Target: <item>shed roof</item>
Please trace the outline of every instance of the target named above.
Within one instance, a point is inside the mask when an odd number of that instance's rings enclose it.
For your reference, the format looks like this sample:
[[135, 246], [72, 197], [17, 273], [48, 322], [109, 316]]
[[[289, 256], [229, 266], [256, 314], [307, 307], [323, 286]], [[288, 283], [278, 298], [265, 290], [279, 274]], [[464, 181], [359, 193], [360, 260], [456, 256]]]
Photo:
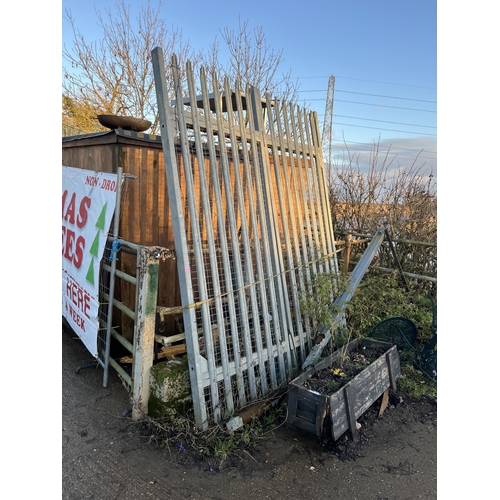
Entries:
[[128, 144], [148, 143], [150, 145], [154, 144], [161, 148], [162, 146], [161, 137], [156, 135], [139, 132], [118, 129], [88, 134], [64, 137], [62, 139], [62, 148], [68, 147], [92, 145], [121, 143]]

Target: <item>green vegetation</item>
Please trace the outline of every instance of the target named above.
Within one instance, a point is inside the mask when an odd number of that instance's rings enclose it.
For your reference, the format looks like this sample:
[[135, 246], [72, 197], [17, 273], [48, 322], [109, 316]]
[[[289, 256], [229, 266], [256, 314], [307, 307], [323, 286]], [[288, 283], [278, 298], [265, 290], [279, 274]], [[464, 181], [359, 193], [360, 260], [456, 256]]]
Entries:
[[437, 398], [437, 384], [427, 378], [418, 370], [411, 366], [406, 366], [401, 368], [401, 377], [399, 378], [397, 383], [399, 392], [409, 398], [414, 399], [420, 399], [423, 397]]
[[399, 316], [407, 318], [413, 322], [417, 328], [418, 334], [417, 341], [424, 344], [430, 337], [430, 326], [432, 322], [432, 308], [431, 303], [427, 295], [430, 289], [423, 289], [421, 284], [409, 283], [409, 291], [401, 281], [397, 273], [382, 273], [375, 271], [370, 271], [364, 278], [353, 297], [346, 307], [346, 315], [347, 323], [353, 331], [354, 338], [367, 336], [370, 331], [376, 324], [385, 319]]
[[[409, 283], [409, 291], [396, 274], [382, 273], [373, 270], [368, 272], [346, 308], [347, 327], [337, 331], [331, 348], [337, 349], [352, 339], [367, 336], [372, 328], [380, 321], [393, 316], [403, 316], [414, 322], [418, 331], [417, 342], [424, 343], [429, 339], [432, 320], [432, 309], [428, 297], [429, 289]], [[267, 434], [278, 425], [282, 425], [286, 419], [286, 398], [281, 398], [279, 405], [267, 407], [265, 412], [259, 417], [235, 431], [228, 431], [224, 425], [216, 425], [203, 432], [197, 431], [191, 415], [192, 410], [182, 413], [172, 409], [166, 412], [163, 419], [148, 419], [147, 424], [152, 437], [166, 453], [190, 450], [200, 454], [209, 464], [216, 462], [221, 463], [233, 454], [250, 453]], [[316, 327], [323, 325], [331, 326], [332, 302], [345, 285], [345, 280], [332, 275], [322, 274], [315, 277], [308, 293], [303, 294], [301, 302], [302, 311]], [[413, 367], [412, 358], [407, 361], [401, 359], [401, 376], [398, 380], [398, 392], [405, 400], [437, 397], [437, 383], [429, 380], [417, 369]]]
[[332, 305], [335, 299], [347, 285], [347, 280], [341, 278], [333, 272], [313, 275], [306, 290], [301, 293], [300, 305], [302, 314], [305, 318], [311, 322], [314, 329], [325, 327], [332, 329], [333, 325], [333, 314], [335, 311]]
[[[337, 339], [337, 347], [344, 344], [348, 340], [366, 336], [375, 325], [386, 318], [401, 316], [409, 319], [416, 325], [418, 332], [418, 341], [423, 344], [429, 339], [432, 320], [432, 307], [427, 295], [430, 290], [423, 288], [421, 284], [409, 284], [409, 291], [401, 281], [397, 273], [384, 273], [373, 270], [367, 273], [352, 298], [347, 304], [345, 311], [347, 328], [341, 329], [336, 333]], [[324, 327], [331, 328], [333, 323], [332, 315], [335, 311], [332, 305], [333, 301], [346, 286], [348, 281], [344, 278], [340, 279], [333, 273], [318, 274], [312, 278], [309, 289], [302, 294], [301, 301], [302, 314], [311, 321], [315, 328]]]
[[165, 417], [160, 419], [147, 417], [144, 423], [145, 430], [150, 436], [150, 440], [156, 442], [163, 451], [169, 453], [188, 450], [197, 452], [207, 460], [217, 460], [220, 464], [231, 454], [247, 452], [255, 448], [260, 440], [265, 439], [267, 433], [277, 426], [282, 425], [286, 417], [286, 400], [282, 398], [276, 406], [269, 405], [261, 416], [253, 420], [236, 431], [228, 431], [224, 425], [216, 425], [203, 432], [198, 432], [191, 417], [190, 412], [180, 413], [173, 409], [165, 413]]

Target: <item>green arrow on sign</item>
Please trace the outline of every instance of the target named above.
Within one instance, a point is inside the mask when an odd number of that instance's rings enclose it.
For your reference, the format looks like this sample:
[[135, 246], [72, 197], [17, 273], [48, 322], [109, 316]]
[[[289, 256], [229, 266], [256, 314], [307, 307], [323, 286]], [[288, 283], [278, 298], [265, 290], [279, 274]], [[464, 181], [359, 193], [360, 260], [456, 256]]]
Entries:
[[99, 232], [98, 230], [89, 251], [90, 254], [96, 257], [98, 256], [99, 242]]
[[94, 257], [92, 257], [86, 277], [87, 282], [88, 280], [93, 286], [94, 284]]
[[99, 216], [96, 222], [96, 227], [102, 230], [104, 230], [105, 224], [105, 216], [107, 208], [107, 202], [106, 202], [103, 207]]

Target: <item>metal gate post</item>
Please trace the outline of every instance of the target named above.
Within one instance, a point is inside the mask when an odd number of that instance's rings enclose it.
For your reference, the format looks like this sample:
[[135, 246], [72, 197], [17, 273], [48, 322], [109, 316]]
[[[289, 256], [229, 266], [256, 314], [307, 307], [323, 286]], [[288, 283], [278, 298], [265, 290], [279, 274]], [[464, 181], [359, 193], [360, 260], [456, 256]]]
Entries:
[[[110, 354], [113, 306], [115, 281], [116, 265], [116, 258], [113, 258], [111, 265], [109, 295], [108, 310], [104, 358], [103, 387], [107, 387], [109, 374]], [[117, 183], [116, 202], [113, 229], [113, 238], [115, 242], [118, 238], [120, 221], [120, 211], [122, 187], [122, 179], [123, 167], [118, 165], [117, 170]]]
[[[184, 214], [185, 209], [179, 195], [182, 191], [177, 164], [175, 145], [176, 136], [174, 111], [169, 103], [165, 72], [165, 64], [161, 47], [157, 47], [151, 51], [161, 129], [161, 135], [165, 164], [166, 183], [171, 213], [182, 305], [186, 306], [194, 303], [194, 293], [193, 288]], [[192, 398], [195, 403], [194, 408], [195, 424], [200, 428], [207, 428], [208, 424], [206, 403], [204, 395], [203, 382], [200, 375], [204, 370], [206, 360], [200, 356], [200, 352], [197, 331], [196, 310], [191, 307], [183, 307], [183, 317], [186, 336], [186, 345], [189, 363]], [[182, 103], [182, 96], [176, 95], [178, 103]], [[183, 165], [186, 170], [189, 166]]]
[[154, 344], [158, 287], [159, 253], [147, 247], [141, 247], [137, 257], [138, 276], [136, 302], [136, 313], [132, 375], [133, 396], [132, 401], [132, 419], [136, 421], [141, 419], [143, 415], [148, 413], [148, 405], [150, 390], [150, 373], [154, 358]]

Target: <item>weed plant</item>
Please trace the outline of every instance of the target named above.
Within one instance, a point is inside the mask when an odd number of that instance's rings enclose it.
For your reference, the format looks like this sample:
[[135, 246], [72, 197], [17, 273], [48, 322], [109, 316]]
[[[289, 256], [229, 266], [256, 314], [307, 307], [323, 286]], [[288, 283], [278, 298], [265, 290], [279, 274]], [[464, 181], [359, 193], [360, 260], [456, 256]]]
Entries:
[[145, 434], [149, 435], [150, 442], [154, 442], [166, 453], [174, 453], [195, 452], [202, 459], [213, 465], [219, 465], [231, 455], [249, 452], [256, 447], [261, 440], [276, 427], [283, 424], [286, 418], [286, 401], [282, 399], [280, 403], [274, 406], [270, 405], [262, 415], [235, 431], [228, 431], [224, 425], [216, 425], [203, 432], [197, 431], [192, 415], [188, 412], [182, 414], [173, 410], [165, 417], [161, 419], [154, 419], [147, 417], [143, 423]]

